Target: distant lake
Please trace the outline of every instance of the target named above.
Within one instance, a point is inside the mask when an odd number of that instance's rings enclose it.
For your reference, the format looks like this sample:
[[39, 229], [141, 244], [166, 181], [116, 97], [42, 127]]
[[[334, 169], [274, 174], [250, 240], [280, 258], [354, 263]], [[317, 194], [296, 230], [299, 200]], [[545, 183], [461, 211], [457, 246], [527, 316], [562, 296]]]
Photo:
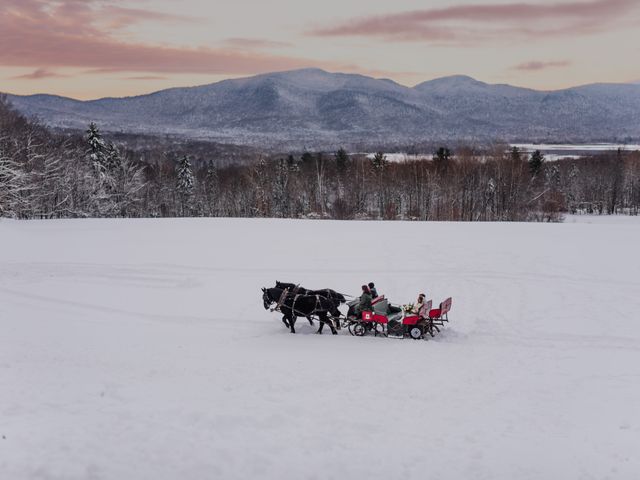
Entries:
[[[640, 144], [615, 144], [607, 143], [575, 144], [545, 144], [523, 143], [521, 144], [510, 144], [508, 148], [517, 147], [522, 153], [529, 154], [539, 149], [543, 153], [546, 160], [553, 161], [563, 159], [574, 159], [586, 156], [613, 151], [620, 149], [624, 151], [633, 151], [640, 150]], [[410, 154], [402, 152], [388, 152], [384, 154], [388, 162], [401, 162], [423, 160], [431, 160], [434, 154], [430, 153]], [[367, 158], [373, 159], [376, 153], [366, 153]]]
[[578, 158], [582, 156], [591, 155], [613, 151], [620, 149], [624, 151], [633, 151], [640, 150], [640, 145], [636, 144], [615, 144], [603, 143], [581, 144], [542, 144], [526, 143], [524, 144], [510, 144], [510, 147], [516, 147], [524, 153], [531, 153], [537, 150], [544, 154], [545, 158], [551, 161], [566, 158]]

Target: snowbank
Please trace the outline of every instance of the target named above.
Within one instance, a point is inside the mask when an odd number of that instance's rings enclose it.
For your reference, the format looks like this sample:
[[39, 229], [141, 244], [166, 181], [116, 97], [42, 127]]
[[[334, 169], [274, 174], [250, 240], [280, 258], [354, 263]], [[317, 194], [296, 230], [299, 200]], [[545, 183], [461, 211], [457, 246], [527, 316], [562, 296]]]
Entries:
[[[636, 479], [640, 470], [640, 321], [640, 259], [637, 253], [640, 224], [406, 223], [208, 219], [0, 222], [0, 479], [51, 479], [304, 478], [565, 479], [592, 478]], [[306, 322], [298, 321], [298, 335], [290, 335], [277, 315], [263, 310], [259, 290], [278, 279], [355, 293], [363, 282], [375, 281], [379, 290], [398, 303], [412, 301], [421, 290], [436, 302], [453, 295], [452, 322], [436, 340], [422, 341], [319, 335]]]

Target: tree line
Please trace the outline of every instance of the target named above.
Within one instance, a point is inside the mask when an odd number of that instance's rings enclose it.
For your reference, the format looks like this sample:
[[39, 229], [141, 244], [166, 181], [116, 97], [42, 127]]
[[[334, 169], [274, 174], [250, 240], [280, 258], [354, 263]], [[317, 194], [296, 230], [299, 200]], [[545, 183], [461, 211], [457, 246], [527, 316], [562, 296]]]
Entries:
[[368, 219], [491, 221], [558, 221], [565, 212], [603, 214], [623, 213], [637, 215], [640, 209], [640, 153], [619, 151], [586, 158], [547, 162], [539, 151], [528, 154], [501, 146], [483, 151], [460, 148], [455, 153], [445, 147], [437, 149], [430, 161], [389, 162], [383, 152], [374, 155], [350, 154], [340, 148], [334, 153], [304, 153], [279, 156], [266, 156], [250, 163], [227, 163], [208, 158], [205, 150], [194, 156], [175, 150], [140, 153], [105, 140], [96, 124], [89, 125], [84, 137], [56, 134], [12, 110], [5, 100], [0, 99], [0, 216], [18, 218], [159, 217], [190, 216]]

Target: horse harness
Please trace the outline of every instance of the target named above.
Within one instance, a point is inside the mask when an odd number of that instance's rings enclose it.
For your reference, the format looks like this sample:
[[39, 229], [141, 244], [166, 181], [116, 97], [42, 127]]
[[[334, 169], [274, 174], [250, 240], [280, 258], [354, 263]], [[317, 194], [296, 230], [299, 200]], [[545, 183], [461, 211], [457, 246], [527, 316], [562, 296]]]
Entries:
[[281, 295], [274, 309], [276, 311], [280, 311], [280, 308], [285, 299], [288, 294], [288, 288], [285, 288], [281, 294]]
[[[302, 316], [313, 315], [319, 312], [324, 312], [329, 310], [322, 308], [320, 300], [320, 295], [314, 295], [316, 299], [315, 305], [313, 311], [308, 314], [306, 314], [295, 309], [296, 302], [300, 296], [303, 296], [303, 294], [295, 294], [292, 304], [290, 308], [293, 313], [299, 314]], [[286, 298], [289, 293], [287, 287], [282, 293], [276, 305], [272, 311], [280, 311]]]

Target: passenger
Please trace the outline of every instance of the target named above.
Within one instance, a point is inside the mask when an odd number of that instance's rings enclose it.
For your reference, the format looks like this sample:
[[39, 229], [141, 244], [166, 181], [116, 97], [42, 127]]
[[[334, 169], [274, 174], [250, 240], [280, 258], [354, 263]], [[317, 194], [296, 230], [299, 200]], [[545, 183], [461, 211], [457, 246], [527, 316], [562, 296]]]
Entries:
[[424, 305], [426, 297], [424, 293], [420, 293], [415, 304], [414, 304], [412, 308], [411, 313], [418, 314], [423, 305]]
[[426, 297], [424, 293], [419, 294], [419, 295], [415, 304], [408, 304], [403, 306], [403, 310], [408, 314], [418, 314], [420, 310], [424, 304], [425, 297]]
[[359, 303], [355, 306], [354, 311], [355, 315], [359, 316], [365, 311], [372, 311], [372, 298], [371, 293], [367, 285], [362, 285], [362, 294], [359, 299]]
[[373, 282], [370, 282], [368, 285], [371, 295], [373, 299], [377, 298], [379, 296], [377, 291]]

